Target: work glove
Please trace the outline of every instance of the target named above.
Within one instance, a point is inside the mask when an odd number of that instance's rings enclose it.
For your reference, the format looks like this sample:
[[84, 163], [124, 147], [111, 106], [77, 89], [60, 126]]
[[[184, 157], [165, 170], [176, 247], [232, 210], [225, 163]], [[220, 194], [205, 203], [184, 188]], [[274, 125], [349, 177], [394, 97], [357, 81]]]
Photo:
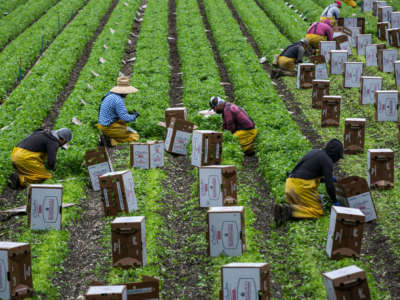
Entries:
[[140, 115], [138, 112], [134, 111], [128, 111], [128, 113], [134, 116], [134, 117], [136, 121], [136, 117], [137, 119]]

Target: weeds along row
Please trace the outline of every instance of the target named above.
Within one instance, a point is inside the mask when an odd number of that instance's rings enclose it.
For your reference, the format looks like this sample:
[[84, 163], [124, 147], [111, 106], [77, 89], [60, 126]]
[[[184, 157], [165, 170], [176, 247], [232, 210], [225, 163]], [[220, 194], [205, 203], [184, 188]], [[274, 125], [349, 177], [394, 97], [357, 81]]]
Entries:
[[84, 8], [74, 20], [58, 37], [47, 50], [45, 55], [35, 67], [30, 74], [10, 95], [6, 103], [1, 106], [0, 111], [0, 127], [4, 129], [0, 133], [0, 139], [5, 142], [0, 144], [1, 160], [0, 187], [3, 187], [7, 176], [11, 171], [11, 166], [9, 163], [9, 154], [14, 146], [35, 128], [40, 127], [44, 118], [47, 116], [59, 94], [68, 81], [71, 73], [82, 54], [88, 41], [92, 38], [103, 17], [111, 6], [112, 0], [91, 0], [89, 4]]
[[0, 19], [7, 16], [21, 5], [25, 4], [28, 0], [16, 0], [14, 1], [4, 1], [1, 3], [0, 4]]
[[88, 1], [86, 0], [75, 0], [69, 1], [65, 0], [61, 0], [33, 25], [28, 28], [5, 47], [0, 53], [0, 64], [2, 67], [2, 75], [0, 78], [0, 99], [4, 102], [7, 96], [19, 83], [20, 74], [22, 78], [26, 75], [43, 53], [60, 33], [58, 29], [63, 30], [69, 24], [76, 14]]
[[[22, 5], [21, 5], [4, 18], [0, 19], [0, 49], [2, 49], [9, 41], [13, 39], [17, 36], [49, 10], [53, 6], [61, 0], [31, 0]], [[12, 0], [7, 2], [13, 2]]]

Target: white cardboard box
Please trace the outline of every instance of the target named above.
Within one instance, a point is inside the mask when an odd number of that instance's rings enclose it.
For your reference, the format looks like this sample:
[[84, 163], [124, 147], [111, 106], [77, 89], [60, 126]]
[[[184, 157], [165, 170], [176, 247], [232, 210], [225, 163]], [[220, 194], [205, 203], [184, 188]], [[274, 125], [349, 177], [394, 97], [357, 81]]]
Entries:
[[375, 96], [375, 92], [382, 89], [383, 78], [382, 77], [362, 76], [361, 79], [361, 84], [362, 88], [361, 95], [361, 104], [365, 105], [370, 104], [374, 104], [376, 103]]
[[400, 12], [396, 11], [397, 12], [392, 12], [391, 15], [390, 19], [391, 21], [391, 27], [394, 28], [400, 28]]
[[382, 22], [391, 22], [390, 17], [391, 19], [392, 10], [392, 6], [381, 6], [382, 12], [382, 18], [377, 21]]
[[361, 78], [363, 71], [363, 63], [361, 62], [345, 62], [344, 86], [346, 88], [351, 88], [360, 87], [361, 83]]
[[150, 169], [164, 166], [164, 141], [149, 141], [146, 143], [130, 143], [130, 162], [131, 166], [143, 169]]
[[398, 90], [393, 90], [387, 91], [377, 90], [375, 94], [376, 100], [376, 121], [398, 121], [398, 108], [397, 110], [398, 102]]
[[398, 88], [400, 85], [400, 61], [398, 60], [396, 61], [395, 61], [394, 65], [394, 69], [396, 85]]
[[107, 295], [112, 296], [110, 295], [116, 296], [121, 300], [127, 300], [127, 289], [125, 285], [117, 285], [113, 286], [93, 286], [89, 287], [89, 289], [86, 294], [86, 299], [90, 300], [98, 299], [101, 297], [103, 297], [108, 300]]
[[368, 11], [372, 11], [373, 9], [373, 4], [374, 0], [363, 0], [362, 3], [362, 10], [363, 12]]
[[329, 76], [328, 75], [326, 63], [322, 63], [320, 64], [315, 64], [315, 76], [316, 80], [324, 80], [328, 79]]
[[371, 44], [366, 46], [366, 51], [365, 49], [366, 55], [366, 66], [378, 66], [377, 55], [377, 45], [375, 44]]
[[209, 165], [219, 164], [221, 160], [222, 148], [222, 133], [220, 132], [208, 130], [194, 130], [192, 138], [192, 146], [191, 161], [192, 165], [197, 167]]
[[370, 34], [359, 34], [356, 39], [357, 41], [357, 54], [360, 56], [365, 56], [366, 52], [365, 53], [366, 47], [366, 46], [372, 44], [372, 35]]
[[330, 69], [330, 73], [333, 74], [340, 75], [344, 73], [344, 63], [347, 62], [348, 54], [348, 52], [344, 50], [331, 50], [330, 52], [331, 60]]
[[336, 50], [336, 41], [321, 41], [320, 43], [321, 55], [325, 56], [325, 60], [327, 64], [328, 63], [330, 62], [330, 51], [332, 50]]
[[382, 72], [391, 73], [394, 71], [394, 64], [395, 62], [398, 58], [398, 50], [396, 49], [383, 49], [382, 52]]
[[387, 180], [394, 180], [394, 171], [392, 167], [390, 162], [388, 161], [385, 162], [384, 166], [380, 165], [380, 168], [384, 167], [382, 168], [384, 169], [377, 169], [377, 165], [372, 163], [371, 161], [374, 156], [379, 155], [385, 154], [388, 156], [394, 156], [393, 150], [389, 149], [368, 149], [367, 154], [367, 182], [369, 187], [371, 188], [371, 180], [372, 180], [378, 175], [384, 173]]
[[361, 28], [356, 26], [354, 27], [349, 27], [349, 28], [352, 32], [351, 41], [351, 45], [352, 47], [356, 47], [357, 46], [356, 41], [356, 36], [360, 34]]

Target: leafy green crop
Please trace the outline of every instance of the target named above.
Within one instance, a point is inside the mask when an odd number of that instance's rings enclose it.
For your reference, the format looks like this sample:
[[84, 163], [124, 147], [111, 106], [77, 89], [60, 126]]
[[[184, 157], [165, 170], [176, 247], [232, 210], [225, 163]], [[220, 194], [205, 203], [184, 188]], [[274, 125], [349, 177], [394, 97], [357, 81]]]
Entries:
[[16, 0], [12, 1], [2, 1], [0, 4], [0, 19], [8, 15], [15, 9], [19, 6], [22, 5], [28, 1], [26, 0]]

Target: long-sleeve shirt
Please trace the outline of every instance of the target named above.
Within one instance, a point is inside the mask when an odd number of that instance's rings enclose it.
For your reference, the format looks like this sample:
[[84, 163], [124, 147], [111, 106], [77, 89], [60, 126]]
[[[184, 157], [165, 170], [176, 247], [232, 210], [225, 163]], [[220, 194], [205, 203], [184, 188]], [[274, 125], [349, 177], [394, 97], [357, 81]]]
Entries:
[[290, 174], [289, 177], [295, 178], [308, 179], [315, 179], [320, 177], [324, 177], [327, 192], [333, 202], [336, 202], [336, 194], [332, 179], [333, 171], [333, 162], [331, 158], [325, 150], [311, 150], [302, 158]]
[[332, 41], [333, 39], [333, 31], [330, 25], [324, 23], [316, 22], [309, 27], [307, 34], [315, 34], [323, 36], [326, 36], [328, 41]]
[[39, 129], [27, 137], [16, 146], [33, 152], [39, 152], [47, 154], [47, 164], [50, 170], [54, 170], [56, 166], [56, 159], [58, 148], [61, 146], [57, 138], [52, 135], [50, 131], [44, 130]]
[[305, 52], [305, 50], [301, 43], [298, 42], [290, 45], [279, 55], [282, 56], [283, 56], [296, 59], [296, 63], [301, 63]]
[[120, 95], [113, 93], [109, 92], [103, 100], [100, 106], [98, 123], [103, 126], [109, 126], [116, 121], [121, 120], [127, 123], [132, 122], [136, 119], [136, 116], [132, 115], [128, 113], [123, 99]]
[[323, 12], [322, 11], [321, 17], [335, 17], [335, 19], [338, 19], [340, 16], [340, 11], [336, 4], [332, 4], [328, 6], [327, 6]]
[[222, 114], [223, 122], [223, 127], [222, 125], [223, 130], [228, 130], [233, 133], [239, 130], [247, 130], [255, 128], [254, 122], [243, 109], [236, 105], [232, 103], [227, 103], [227, 101], [224, 105], [224, 109]]

